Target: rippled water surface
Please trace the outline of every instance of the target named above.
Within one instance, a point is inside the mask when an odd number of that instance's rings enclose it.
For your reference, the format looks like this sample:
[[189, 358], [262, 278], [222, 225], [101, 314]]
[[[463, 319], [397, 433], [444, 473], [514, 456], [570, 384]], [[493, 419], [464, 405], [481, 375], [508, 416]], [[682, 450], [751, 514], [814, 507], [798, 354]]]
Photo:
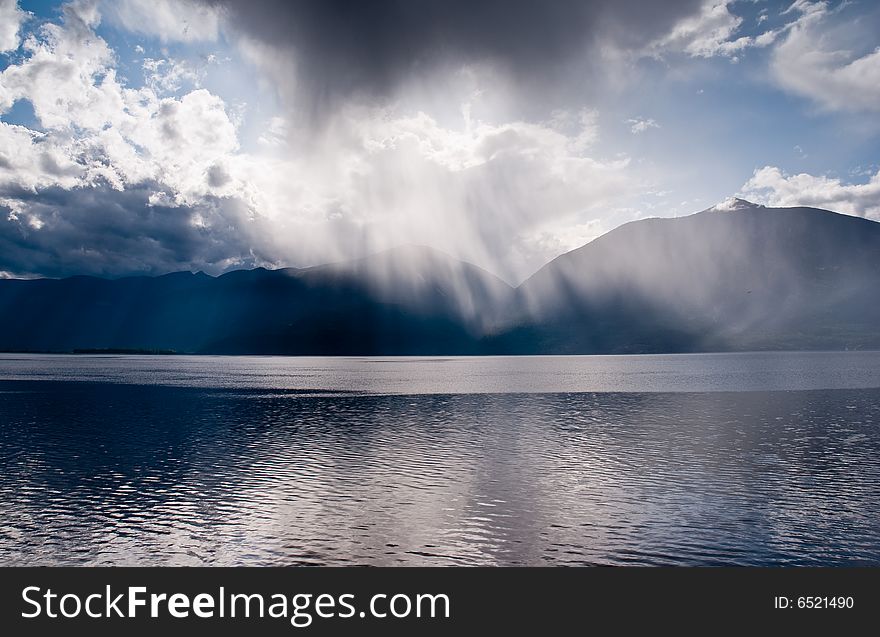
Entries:
[[0, 356], [0, 564], [319, 564], [430, 565], [461, 564], [880, 564], [880, 353], [817, 353], [602, 357], [335, 359], [184, 357]]

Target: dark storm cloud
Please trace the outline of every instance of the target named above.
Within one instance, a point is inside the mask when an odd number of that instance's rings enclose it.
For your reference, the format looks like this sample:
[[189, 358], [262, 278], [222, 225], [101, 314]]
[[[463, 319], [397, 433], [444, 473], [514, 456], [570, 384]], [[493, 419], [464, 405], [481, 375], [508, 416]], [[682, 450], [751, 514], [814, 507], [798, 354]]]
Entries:
[[299, 86], [316, 102], [327, 102], [354, 92], [382, 95], [410, 74], [427, 72], [439, 64], [484, 61], [492, 62], [518, 79], [529, 83], [558, 81], [557, 70], [574, 56], [586, 54], [594, 43], [611, 41], [622, 47], [639, 47], [666, 33], [679, 18], [697, 10], [700, 0], [667, 0], [659, 3], [640, 0], [307, 0], [203, 0], [229, 9], [231, 27], [261, 42], [289, 51], [296, 61]]
[[[159, 188], [157, 184], [147, 183], [121, 191], [105, 188], [44, 188], [37, 194], [25, 191], [4, 192], [0, 195], [12, 195], [27, 207], [27, 212], [9, 217], [10, 210], [0, 206], [0, 270], [19, 275], [38, 274], [42, 276], [59, 277], [80, 274], [115, 276], [141, 273], [153, 275], [182, 270], [203, 270], [210, 273], [217, 273], [230, 267], [253, 267], [267, 262], [254, 247], [254, 228], [244, 209], [233, 200], [210, 200], [198, 208], [149, 205], [149, 196]], [[193, 224], [192, 219], [197, 213], [204, 224]]]

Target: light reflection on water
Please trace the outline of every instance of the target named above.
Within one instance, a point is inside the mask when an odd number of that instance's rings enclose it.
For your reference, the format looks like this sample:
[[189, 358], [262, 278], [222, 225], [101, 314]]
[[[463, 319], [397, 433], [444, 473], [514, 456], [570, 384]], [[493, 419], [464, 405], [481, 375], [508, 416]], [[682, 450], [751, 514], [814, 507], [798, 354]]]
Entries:
[[397, 394], [622, 392], [675, 392], [865, 388], [880, 388], [880, 352], [763, 352], [751, 353], [647, 355], [629, 356], [412, 357], [235, 357], [213, 356], [102, 356], [28, 355], [0, 354], [0, 379], [67, 380], [212, 388], [251, 389]]
[[[39, 357], [29, 368], [9, 359], [1, 364], [0, 387], [0, 564], [527, 564], [880, 564], [880, 389], [803, 389], [796, 391], [749, 391], [749, 382], [719, 383], [718, 378], [743, 379], [738, 361], [724, 374], [722, 358], [710, 363], [715, 376], [707, 382], [697, 378], [708, 363], [698, 357], [675, 357], [671, 374], [717, 385], [726, 391], [661, 392], [664, 364], [631, 357], [608, 373], [630, 387], [647, 363], [650, 391], [560, 391], [492, 393], [397, 393], [392, 389], [450, 375], [430, 369], [450, 362], [424, 361], [400, 364], [360, 392], [352, 380], [369, 364], [387, 370], [383, 361], [305, 363], [302, 359], [139, 358], [144, 364], [119, 365], [121, 359]], [[495, 387], [488, 371], [500, 364], [520, 376], [536, 360], [534, 383], [543, 388], [553, 374], [546, 361], [561, 360], [558, 383], [571, 383], [577, 359], [476, 360], [485, 381], [470, 381], [470, 388]], [[833, 378], [869, 380], [879, 367], [876, 355], [851, 355], [851, 376], [814, 354]], [[287, 370], [276, 383], [259, 365], [249, 368], [260, 381], [243, 380], [239, 371], [249, 359]], [[817, 379], [822, 373], [799, 361], [800, 379]], [[78, 382], [89, 365], [102, 381]], [[593, 370], [586, 383], [613, 383]], [[335, 366], [336, 374], [301, 371]], [[136, 370], [107, 382], [120, 368]], [[796, 363], [772, 360], [775, 369]]]

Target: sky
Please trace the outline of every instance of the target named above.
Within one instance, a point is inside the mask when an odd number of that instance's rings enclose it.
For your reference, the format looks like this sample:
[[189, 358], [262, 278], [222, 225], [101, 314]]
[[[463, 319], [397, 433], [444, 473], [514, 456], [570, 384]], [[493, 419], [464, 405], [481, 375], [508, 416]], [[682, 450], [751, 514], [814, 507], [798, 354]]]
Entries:
[[672, 0], [650, 3], [633, 0], [442, 0], [74, 0], [70, 2], [0, 0], [0, 277], [121, 276], [186, 270], [213, 273], [252, 267], [300, 267], [353, 258], [405, 244], [427, 245], [484, 267], [515, 285], [554, 257], [635, 219], [691, 214], [737, 196], [770, 206], [809, 205], [880, 220], [880, 3], [867, 0]]

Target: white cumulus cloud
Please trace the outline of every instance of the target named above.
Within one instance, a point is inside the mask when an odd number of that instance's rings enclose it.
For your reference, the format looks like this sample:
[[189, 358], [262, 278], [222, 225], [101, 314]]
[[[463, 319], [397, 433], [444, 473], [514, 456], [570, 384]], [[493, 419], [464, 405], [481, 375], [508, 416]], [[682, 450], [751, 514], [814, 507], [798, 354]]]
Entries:
[[698, 13], [684, 18], [677, 23], [670, 32], [653, 43], [648, 49], [655, 54], [661, 54], [666, 51], [678, 51], [694, 57], [710, 58], [716, 56], [723, 56], [735, 59], [736, 54], [750, 47], [765, 47], [772, 43], [779, 34], [775, 31], [766, 31], [757, 36], [737, 35], [743, 23], [743, 19], [730, 11], [731, 0], [706, 0]]
[[107, 184], [116, 189], [151, 179], [167, 184], [182, 202], [206, 193], [209, 189], [203, 172], [238, 146], [235, 128], [225, 110], [222, 99], [203, 90], [195, 90], [179, 98], [162, 98], [152, 88], [130, 89], [120, 82], [114, 70], [115, 56], [105, 41], [93, 32], [101, 19], [92, 3], [67, 4], [62, 24], [45, 23], [39, 35], [24, 42], [25, 58], [0, 72], [0, 114], [8, 109], [18, 100], [29, 100], [44, 132], [38, 134], [22, 127], [3, 124], [10, 151], [0, 183], [7, 179], [31, 188], [44, 186], [55, 178], [55, 185], [66, 187]]
[[880, 111], [880, 47], [866, 51], [858, 51], [851, 48], [859, 32], [858, 24], [847, 23], [845, 28], [834, 29], [830, 23], [835, 11], [825, 1], [797, 0], [788, 11], [799, 15], [789, 26], [787, 35], [774, 50], [771, 65], [773, 75], [783, 88], [812, 99], [827, 109]]
[[129, 31], [157, 38], [164, 42], [182, 42], [215, 41], [219, 35], [222, 15], [218, 9], [195, 0], [103, 0], [101, 6], [102, 13], [113, 23], [122, 27]]
[[746, 198], [773, 206], [783, 207], [796, 206], [808, 206], [828, 209], [838, 212], [880, 220], [880, 170], [865, 183], [857, 184], [846, 184], [839, 178], [803, 173], [790, 175], [773, 166], [766, 166], [755, 171], [752, 177], [743, 185], [741, 192]]
[[0, 0], [0, 52], [5, 52], [14, 50], [18, 48], [20, 43], [19, 34], [20, 28], [26, 16], [25, 12], [19, 8], [17, 0]]

